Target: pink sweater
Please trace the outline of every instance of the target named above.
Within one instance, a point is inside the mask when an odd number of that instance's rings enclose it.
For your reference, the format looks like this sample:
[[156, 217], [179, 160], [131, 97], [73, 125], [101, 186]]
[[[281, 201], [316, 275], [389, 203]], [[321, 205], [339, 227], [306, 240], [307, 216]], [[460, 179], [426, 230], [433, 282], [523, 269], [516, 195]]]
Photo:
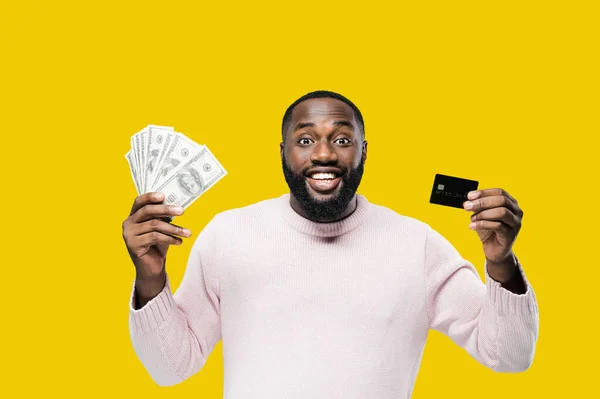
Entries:
[[385, 399], [410, 398], [429, 329], [442, 332], [479, 362], [497, 372], [519, 372], [528, 369], [533, 359], [538, 335], [538, 310], [534, 292], [518, 264], [528, 289], [524, 295], [513, 294], [487, 275], [483, 283], [472, 263], [462, 258], [447, 240], [425, 223], [369, 202], [360, 194], [356, 211], [344, 220], [328, 224], [315, 223], [301, 217], [289, 206], [289, 194], [216, 215], [195, 240], [184, 276], [178, 289], [173, 293], [168, 277], [164, 290], [140, 310], [134, 310], [130, 299], [130, 334], [135, 352], [155, 382], [164, 386], [180, 383], [201, 370], [215, 345], [223, 339], [224, 399], [351, 399], [358, 398]]

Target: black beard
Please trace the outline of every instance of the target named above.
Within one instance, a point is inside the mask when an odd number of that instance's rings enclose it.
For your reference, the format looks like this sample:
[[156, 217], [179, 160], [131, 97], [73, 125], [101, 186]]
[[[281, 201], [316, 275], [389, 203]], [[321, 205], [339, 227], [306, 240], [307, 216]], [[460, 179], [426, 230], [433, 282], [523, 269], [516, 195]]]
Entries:
[[328, 200], [316, 200], [310, 193], [307, 185], [305, 173], [299, 174], [294, 173], [289, 167], [284, 156], [282, 158], [282, 166], [284, 175], [291, 192], [298, 202], [308, 218], [315, 221], [334, 221], [340, 219], [343, 214], [352, 200], [360, 184], [364, 170], [364, 162], [362, 158], [360, 164], [349, 172], [347, 168], [342, 168], [342, 186], [338, 193]]

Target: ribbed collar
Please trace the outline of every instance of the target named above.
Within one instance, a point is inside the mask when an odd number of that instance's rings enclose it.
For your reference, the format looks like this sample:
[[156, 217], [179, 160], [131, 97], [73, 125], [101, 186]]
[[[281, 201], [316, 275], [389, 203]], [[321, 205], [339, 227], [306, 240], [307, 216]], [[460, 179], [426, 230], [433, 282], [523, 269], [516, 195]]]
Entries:
[[360, 194], [356, 194], [358, 199], [357, 203], [357, 207], [352, 214], [341, 220], [329, 223], [318, 223], [305, 218], [296, 213], [290, 204], [290, 194], [286, 193], [279, 198], [279, 203], [282, 216], [287, 223], [300, 232], [307, 235], [318, 237], [336, 237], [348, 233], [360, 225], [365, 219], [370, 208], [370, 204], [366, 198]]

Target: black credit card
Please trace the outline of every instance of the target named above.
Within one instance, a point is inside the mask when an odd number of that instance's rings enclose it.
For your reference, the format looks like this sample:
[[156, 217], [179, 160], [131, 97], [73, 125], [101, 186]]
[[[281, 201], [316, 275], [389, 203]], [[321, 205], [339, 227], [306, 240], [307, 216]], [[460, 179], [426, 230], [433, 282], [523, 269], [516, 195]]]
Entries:
[[435, 204], [459, 208], [463, 208], [463, 203], [468, 200], [467, 195], [470, 191], [478, 190], [478, 181], [440, 174], [436, 174], [430, 198], [430, 203]]

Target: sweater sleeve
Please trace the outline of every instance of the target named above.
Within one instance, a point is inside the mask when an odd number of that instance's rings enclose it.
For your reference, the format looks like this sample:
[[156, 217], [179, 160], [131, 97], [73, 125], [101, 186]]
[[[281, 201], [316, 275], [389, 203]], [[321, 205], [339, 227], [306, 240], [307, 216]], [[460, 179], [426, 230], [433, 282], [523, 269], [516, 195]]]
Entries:
[[129, 307], [129, 328], [131, 341], [135, 352], [153, 380], [160, 386], [175, 385], [187, 379], [199, 371], [204, 365], [210, 353], [221, 338], [219, 283], [216, 269], [218, 260], [216, 254], [212, 222], [199, 234], [192, 247], [186, 269], [178, 290], [173, 295], [169, 276], [162, 292], [137, 311], [133, 306], [134, 288], [131, 292]]
[[497, 372], [522, 372], [529, 368], [533, 360], [538, 336], [539, 322], [538, 308], [535, 294], [518, 259], [518, 268], [526, 286], [526, 292], [522, 294], [515, 294], [503, 287], [489, 276], [485, 262], [485, 284], [481, 279], [472, 263], [464, 259], [448, 240], [428, 225], [425, 248], [425, 263], [427, 302], [427, 310], [431, 329], [441, 332], [469, 353], [472, 357], [485, 366]]

